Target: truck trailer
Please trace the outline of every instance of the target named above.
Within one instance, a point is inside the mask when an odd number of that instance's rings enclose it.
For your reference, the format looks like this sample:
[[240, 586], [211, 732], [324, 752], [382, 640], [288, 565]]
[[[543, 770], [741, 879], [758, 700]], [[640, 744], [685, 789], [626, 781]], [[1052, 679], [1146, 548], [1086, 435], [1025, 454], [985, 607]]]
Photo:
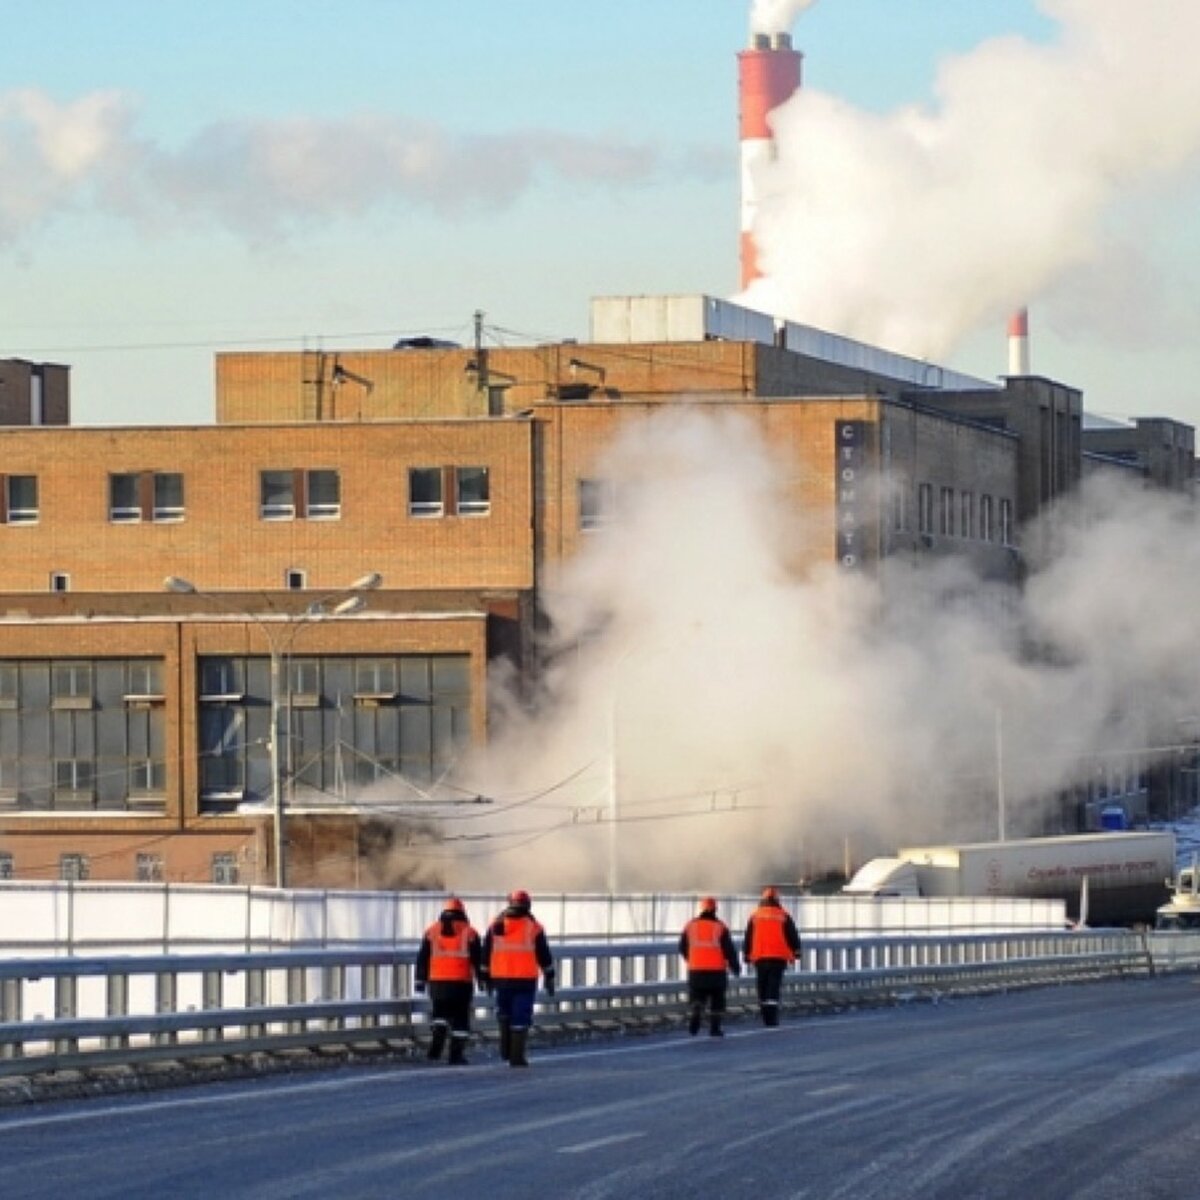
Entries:
[[1116, 832], [1059, 836], [955, 845], [911, 847], [899, 850], [895, 856], [871, 860], [857, 872], [844, 889], [845, 895], [946, 897], [954, 896], [1064, 899], [1070, 919], [1080, 921], [1082, 896], [1084, 921], [1091, 926], [1153, 924], [1158, 910], [1168, 897], [1167, 881], [1175, 869], [1175, 834], [1169, 832]]

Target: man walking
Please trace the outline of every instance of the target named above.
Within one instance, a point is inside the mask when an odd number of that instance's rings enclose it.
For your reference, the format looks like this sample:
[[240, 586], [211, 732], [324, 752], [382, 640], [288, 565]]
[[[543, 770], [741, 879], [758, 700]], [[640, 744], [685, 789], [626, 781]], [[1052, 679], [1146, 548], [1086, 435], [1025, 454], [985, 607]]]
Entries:
[[795, 962], [801, 948], [800, 938], [793, 918], [781, 905], [776, 887], [763, 888], [759, 906], [748, 920], [743, 943], [743, 956], [748, 967], [754, 966], [757, 991], [763, 1026], [778, 1027], [780, 1019], [780, 1003], [783, 977], [787, 967]]
[[726, 1008], [726, 998], [729, 974], [740, 975], [740, 966], [729, 929], [716, 915], [717, 902], [712, 896], [701, 899], [699, 914], [686, 925], [680, 937], [679, 952], [687, 963], [690, 1012], [689, 1031], [692, 1036], [698, 1035], [706, 1006], [709, 1012], [709, 1034], [714, 1037], [723, 1037], [722, 1021]]
[[555, 966], [543, 927], [532, 917], [530, 896], [525, 890], [515, 890], [508, 897], [508, 905], [489, 927], [484, 941], [483, 956], [488, 983], [495, 993], [495, 1008], [499, 1030], [500, 1055], [513, 1067], [527, 1067], [527, 1041], [532, 1022], [539, 972], [548, 995], [553, 997], [555, 989]]
[[415, 991], [422, 994], [428, 988], [432, 1006], [431, 1037], [428, 1058], [437, 1061], [450, 1037], [449, 1066], [466, 1065], [465, 1051], [470, 1035], [471, 1012], [474, 993], [473, 978], [483, 984], [482, 949], [478, 933], [470, 924], [462, 900], [450, 896], [438, 920], [425, 931], [419, 950], [415, 971]]

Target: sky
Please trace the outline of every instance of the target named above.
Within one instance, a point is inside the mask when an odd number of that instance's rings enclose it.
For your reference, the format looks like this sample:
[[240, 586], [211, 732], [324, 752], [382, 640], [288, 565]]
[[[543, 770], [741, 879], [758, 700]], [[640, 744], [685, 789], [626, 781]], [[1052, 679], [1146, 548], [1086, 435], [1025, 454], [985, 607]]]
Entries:
[[[205, 423], [213, 419], [213, 357], [219, 350], [381, 347], [418, 332], [468, 341], [476, 309], [495, 343], [585, 338], [591, 296], [651, 293], [737, 294], [738, 204], [736, 54], [749, 37], [751, 6], [738, 0], [611, 0], [602, 6], [534, 0], [236, 0], [41, 0], [37, 5], [0, 0], [6, 47], [0, 70], [0, 355], [71, 364], [74, 420], [81, 424]], [[777, 114], [781, 151], [765, 211], [777, 286], [769, 299], [789, 316], [993, 379], [1005, 370], [1004, 317], [1014, 300], [1031, 306], [1033, 371], [1082, 387], [1089, 410], [1112, 416], [1165, 414], [1200, 423], [1195, 339], [1200, 135], [1175, 113], [1200, 113], [1200, 83], [1186, 61], [1200, 6], [1168, 0], [762, 0], [805, 53], [802, 101]]]

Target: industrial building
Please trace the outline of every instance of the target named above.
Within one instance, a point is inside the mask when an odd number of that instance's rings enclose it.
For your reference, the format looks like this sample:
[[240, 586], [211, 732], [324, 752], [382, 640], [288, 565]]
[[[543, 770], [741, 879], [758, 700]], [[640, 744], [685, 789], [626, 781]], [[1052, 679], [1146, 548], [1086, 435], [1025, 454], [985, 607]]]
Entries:
[[445, 778], [462, 747], [488, 737], [488, 667], [502, 657], [531, 680], [537, 673], [539, 590], [548, 574], [613, 520], [614, 495], [598, 464], [619, 430], [668, 404], [739, 413], [795, 463], [789, 499], [812, 531], [797, 572], [822, 562], [874, 573], [886, 591], [886, 564], [897, 557], [969, 555], [985, 577], [1019, 583], [1024, 522], [1080, 478], [1080, 393], [1034, 375], [988, 383], [701, 296], [598, 299], [589, 342], [502, 348], [403, 345], [378, 351], [219, 354], [215, 425], [183, 428], [3, 428], [0, 443], [9, 477], [35, 480], [34, 501], [0, 523], [0, 869], [18, 876], [387, 885], [419, 875], [420, 803], [431, 781]]

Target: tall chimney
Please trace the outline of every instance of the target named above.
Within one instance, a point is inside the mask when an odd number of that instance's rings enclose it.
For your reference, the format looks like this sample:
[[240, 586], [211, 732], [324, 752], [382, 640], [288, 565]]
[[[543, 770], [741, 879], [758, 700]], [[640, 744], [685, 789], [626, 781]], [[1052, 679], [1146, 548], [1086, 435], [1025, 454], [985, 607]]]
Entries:
[[774, 158], [775, 148], [767, 115], [794, 94], [801, 84], [802, 55], [792, 47], [790, 34], [780, 32], [773, 35], [759, 33], [752, 36], [749, 48], [739, 53], [739, 114], [741, 161], [740, 263], [742, 290], [761, 275], [752, 234], [758, 199], [754, 192], [753, 169], [756, 164]]
[[1008, 376], [1028, 376], [1030, 372], [1030, 362], [1028, 320], [1028, 309], [1023, 307], [1015, 311], [1010, 317], [1008, 325]]

